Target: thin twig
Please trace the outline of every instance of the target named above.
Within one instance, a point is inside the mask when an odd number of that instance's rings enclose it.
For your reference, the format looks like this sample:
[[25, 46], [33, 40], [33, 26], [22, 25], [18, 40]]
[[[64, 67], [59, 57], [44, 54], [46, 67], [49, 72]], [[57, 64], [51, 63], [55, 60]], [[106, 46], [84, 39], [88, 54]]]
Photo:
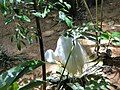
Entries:
[[83, 0], [85, 6], [90, 16], [91, 21], [94, 22], [93, 19], [93, 17], [89, 8], [86, 2], [86, 0]]
[[[96, 49], [97, 55], [98, 57], [99, 47], [99, 39], [98, 38], [99, 34], [96, 30], [95, 34], [96, 32], [96, 46], [97, 44]], [[96, 27], [95, 28], [99, 27], [98, 26], [98, 0], [94, 1], [96, 2]]]
[[98, 26], [98, 0], [96, 0], [96, 26]]
[[103, 17], [103, 0], [101, 0], [101, 12], [100, 16], [101, 20], [100, 28], [102, 29]]
[[71, 54], [74, 48], [74, 46], [72, 46], [71, 50], [68, 57], [65, 65], [61, 76], [60, 79], [60, 81], [58, 85], [57, 90], [61, 89], [60, 88], [60, 86], [62, 79], [64, 73], [69, 60]]
[[[100, 17], [101, 21], [100, 25], [101, 31], [102, 29], [103, 17], [103, 0], [101, 0], [101, 4], [100, 11]], [[101, 39], [99, 39], [99, 43], [101, 43]], [[100, 32], [100, 34], [99, 37], [101, 34]]]
[[[41, 60], [45, 62], [44, 52], [44, 47], [43, 42], [41, 29], [40, 24], [39, 17], [35, 17], [36, 20], [37, 30], [39, 41], [39, 45], [41, 57]], [[44, 65], [42, 65], [42, 77], [45, 82], [46, 80], [46, 64], [44, 62]], [[36, 0], [33, 0], [34, 4], [33, 5], [35, 11], [38, 11], [37, 6]], [[46, 83], [44, 83], [43, 86], [43, 90], [46, 90]]]

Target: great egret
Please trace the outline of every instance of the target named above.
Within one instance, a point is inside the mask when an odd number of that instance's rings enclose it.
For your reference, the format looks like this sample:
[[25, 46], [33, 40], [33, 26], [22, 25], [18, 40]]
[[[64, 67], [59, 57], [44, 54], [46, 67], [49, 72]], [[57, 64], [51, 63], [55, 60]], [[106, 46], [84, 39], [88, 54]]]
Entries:
[[[57, 42], [57, 46], [54, 53], [53, 50], [50, 49], [45, 52], [45, 57], [47, 61], [51, 63], [55, 63], [55, 60], [59, 60], [64, 66], [66, 64], [68, 57], [69, 57], [68, 63], [67, 64], [66, 69], [67, 69], [69, 73], [73, 74], [73, 75], [77, 73], [78, 70], [79, 74], [82, 74], [83, 72], [83, 68], [85, 63], [88, 59], [87, 53], [86, 52], [81, 45], [78, 40], [71, 37], [65, 36], [67, 37], [63, 36], [60, 36]], [[74, 47], [72, 51], [71, 50], [72, 47]], [[71, 52], [70, 58], [69, 55], [70, 53]]]

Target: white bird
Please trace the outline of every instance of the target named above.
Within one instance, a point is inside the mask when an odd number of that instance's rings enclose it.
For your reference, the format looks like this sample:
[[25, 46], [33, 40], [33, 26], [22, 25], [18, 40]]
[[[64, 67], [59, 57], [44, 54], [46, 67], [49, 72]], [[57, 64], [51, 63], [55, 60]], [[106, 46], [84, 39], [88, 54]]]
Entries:
[[46, 51], [45, 54], [45, 59], [50, 63], [55, 63], [55, 56], [53, 50], [50, 49]]
[[[57, 48], [56, 46], [55, 52], [51, 51], [52, 50], [47, 50], [45, 54], [45, 57], [47, 61], [51, 63], [51, 62], [55, 62], [55, 59], [56, 61], [59, 57], [60, 62], [64, 65], [65, 65], [69, 56], [69, 55], [71, 51], [71, 54], [67, 64], [66, 69], [67, 69], [69, 73], [73, 74], [73, 75], [77, 73], [78, 70], [79, 74], [82, 74], [83, 72], [83, 68], [86, 61], [87, 63], [88, 57], [86, 52], [80, 44], [77, 39], [73, 39], [73, 38], [66, 36], [68, 37], [62, 36], [60, 36], [57, 42]], [[74, 47], [72, 51], [71, 50], [72, 47]]]

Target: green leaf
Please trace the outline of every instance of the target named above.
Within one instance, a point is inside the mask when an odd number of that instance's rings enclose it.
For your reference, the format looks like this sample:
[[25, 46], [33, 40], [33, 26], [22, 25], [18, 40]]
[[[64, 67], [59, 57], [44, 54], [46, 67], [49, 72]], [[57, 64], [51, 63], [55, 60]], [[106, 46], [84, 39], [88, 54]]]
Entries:
[[20, 3], [22, 1], [20, 0], [15, 0]]
[[[104, 90], [108, 90], [108, 86], [110, 85], [108, 80], [106, 80], [108, 79], [102, 76], [101, 77], [101, 73], [100, 75], [98, 74], [99, 75], [92, 74], [88, 76], [87, 77], [87, 81], [89, 82], [86, 83], [85, 90]], [[105, 89], [103, 89], [103, 88], [104, 88]]]
[[74, 90], [84, 90], [84, 88], [78, 83], [68, 83], [66, 84]]
[[19, 34], [21, 37], [25, 39], [26, 38], [25, 33], [24, 31], [23, 33], [21, 29], [19, 33]]
[[18, 90], [19, 86], [17, 82], [14, 82], [9, 88], [8, 90]]
[[112, 32], [111, 34], [112, 40], [112, 44], [115, 46], [120, 46], [120, 32]]
[[22, 64], [21, 63], [21, 68], [25, 68], [18, 74], [20, 75], [17, 75], [13, 82], [17, 80], [22, 76], [28, 72], [32, 71], [38, 67], [44, 64], [42, 61], [38, 60], [30, 60], [32, 61], [28, 61]]
[[59, 0], [59, 2], [63, 3], [63, 0]]
[[44, 1], [45, 0], [39, 0], [38, 3], [42, 4]]
[[26, 85], [18, 89], [19, 90], [29, 90], [33, 88], [34, 87], [39, 86], [44, 83], [46, 82], [44, 81], [38, 80], [34, 80], [32, 81]]
[[119, 37], [120, 39], [120, 32], [112, 32], [112, 38], [117, 37]]
[[30, 35], [27, 39], [28, 43], [31, 44], [33, 43], [33, 39]]
[[71, 5], [66, 2], [64, 2], [65, 6], [69, 9], [71, 8]]
[[0, 3], [0, 8], [3, 15], [6, 16], [7, 14], [7, 7], [5, 5], [1, 4]]
[[59, 17], [63, 22], [64, 20], [69, 28], [73, 27], [73, 23], [71, 19], [66, 16], [64, 12], [60, 11], [59, 13]]
[[42, 15], [40, 12], [31, 13], [35, 16], [38, 17], [40, 17], [41, 19]]
[[31, 20], [29, 19], [30, 18], [25, 15], [23, 15], [21, 16], [17, 15], [18, 18], [22, 21], [31, 22]]
[[16, 3], [20, 3], [22, 1], [20, 0], [9, 0], [9, 1], [11, 4]]
[[51, 10], [47, 7], [45, 7], [44, 12], [42, 14], [42, 18], [45, 18], [50, 11]]
[[45, 7], [43, 13], [39, 12], [32, 13], [34, 16], [42, 18], [45, 18], [50, 11], [51, 10], [47, 7]]
[[0, 90], [7, 90], [7, 88], [15, 82], [21, 77], [28, 72], [29, 72], [44, 64], [42, 61], [38, 60], [30, 60], [32, 61], [27, 61], [17, 66], [12, 68], [9, 70], [5, 72], [0, 75]]
[[73, 23], [71, 19], [70, 21], [70, 19], [66, 17], [65, 20], [66, 23], [69, 28], [72, 28], [73, 27]]
[[4, 90], [6, 87], [6, 90], [7, 90], [7, 89], [12, 83], [15, 78], [19, 73], [19, 72], [23, 70], [23, 68], [20, 68], [20, 66], [16, 67], [15, 67], [0, 75], [0, 82], [1, 82], [0, 86], [0, 90]]
[[13, 19], [11, 18], [7, 18], [5, 21], [5, 25], [6, 25], [12, 22]]
[[103, 32], [100, 36], [101, 39], [109, 40], [111, 38], [111, 34], [108, 32]]
[[26, 15], [23, 15], [21, 19], [28, 22], [32, 22], [31, 21]]
[[96, 41], [96, 35], [90, 33], [84, 32], [80, 33], [84, 36], [83, 37], [90, 39], [88, 40]]
[[9, 0], [10, 3], [13, 3], [13, 0]]
[[120, 40], [112, 40], [112, 44], [115, 46], [120, 46]]

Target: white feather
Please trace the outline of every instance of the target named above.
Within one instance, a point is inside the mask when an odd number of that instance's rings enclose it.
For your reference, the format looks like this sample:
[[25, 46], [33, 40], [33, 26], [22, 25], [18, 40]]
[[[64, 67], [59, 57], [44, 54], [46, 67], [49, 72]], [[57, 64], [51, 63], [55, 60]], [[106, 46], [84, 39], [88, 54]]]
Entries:
[[57, 42], [57, 46], [54, 53], [53, 50], [47, 50], [45, 54], [46, 60], [49, 62], [55, 62], [55, 59], [58, 58], [59, 58], [60, 62], [64, 65], [65, 65], [69, 55], [71, 51], [72, 46], [74, 46], [74, 48], [71, 54], [68, 62], [66, 68], [67, 69], [69, 73], [73, 74], [73, 75], [77, 73], [78, 70], [80, 74], [82, 74], [84, 65], [85, 63], [88, 59], [87, 57], [88, 57], [86, 52], [78, 41], [79, 40], [74, 39], [70, 37], [60, 36]]

